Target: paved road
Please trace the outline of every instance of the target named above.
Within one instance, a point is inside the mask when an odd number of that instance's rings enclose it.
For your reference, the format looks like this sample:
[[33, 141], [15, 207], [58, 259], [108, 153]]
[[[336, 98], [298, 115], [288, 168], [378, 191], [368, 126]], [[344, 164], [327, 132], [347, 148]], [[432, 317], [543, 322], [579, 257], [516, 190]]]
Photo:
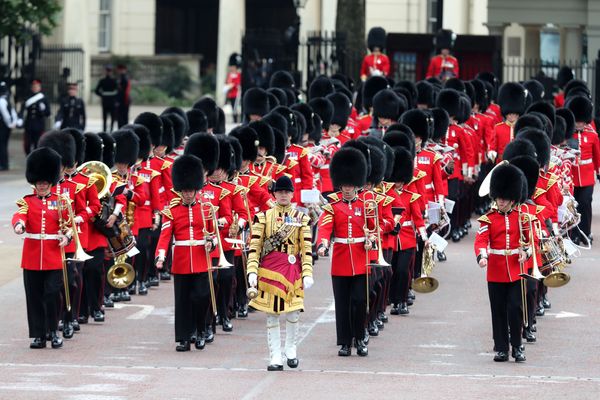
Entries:
[[[248, 320], [234, 320], [234, 333], [219, 332], [215, 342], [202, 351], [175, 353], [173, 338], [173, 288], [170, 282], [152, 289], [147, 297], [136, 297], [126, 306], [106, 310], [106, 322], [102, 324], [89, 323], [60, 350], [29, 350], [28, 345], [23, 285], [19, 267], [21, 241], [10, 231], [9, 222], [15, 199], [29, 190], [27, 184], [14, 172], [0, 177], [0, 257], [3, 261], [0, 276], [0, 399], [13, 399], [196, 399], [206, 396], [216, 399], [280, 399], [286, 390], [295, 390], [293, 397], [384, 398], [520, 398], [524, 396], [577, 399], [597, 398], [600, 388], [600, 313], [597, 306], [597, 267], [600, 254], [598, 247], [584, 252], [568, 270], [573, 277], [569, 286], [549, 292], [553, 307], [538, 323], [538, 343], [527, 346], [527, 364], [493, 363], [491, 327], [484, 272], [476, 266], [472, 252], [473, 232], [460, 243], [450, 245], [447, 262], [437, 264], [434, 274], [440, 281], [440, 288], [432, 294], [419, 296], [408, 317], [392, 316], [381, 335], [371, 340], [369, 357], [338, 358], [335, 343], [334, 312], [328, 260], [319, 260], [314, 267], [316, 285], [307, 292], [306, 311], [301, 317], [300, 369], [278, 373], [266, 373], [267, 355], [264, 314], [253, 313]], [[599, 232], [600, 217], [596, 216], [595, 231]]]

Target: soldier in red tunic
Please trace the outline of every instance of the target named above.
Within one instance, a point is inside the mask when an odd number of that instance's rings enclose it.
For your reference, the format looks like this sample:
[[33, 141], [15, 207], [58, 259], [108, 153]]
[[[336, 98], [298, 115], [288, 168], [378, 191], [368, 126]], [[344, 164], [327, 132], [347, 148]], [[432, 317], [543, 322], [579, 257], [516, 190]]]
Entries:
[[331, 246], [331, 269], [336, 315], [337, 344], [341, 347], [338, 356], [351, 356], [351, 345], [356, 345], [358, 356], [368, 356], [368, 348], [365, 342], [365, 328], [366, 324], [368, 287], [367, 282], [369, 257], [368, 252], [372, 247], [373, 236], [366, 236], [365, 228], [371, 231], [375, 229], [375, 220], [365, 220], [365, 202], [358, 195], [358, 190], [365, 185], [367, 177], [367, 163], [364, 156], [359, 150], [352, 148], [342, 148], [333, 156], [330, 169], [334, 187], [342, 190], [338, 199], [324, 206], [324, 212], [319, 219], [318, 246], [319, 257], [324, 257]]
[[[206, 233], [215, 231], [206, 209], [198, 199], [198, 194], [204, 183], [204, 172], [201, 160], [192, 155], [182, 155], [173, 164], [173, 186], [178, 195], [162, 213], [164, 217], [160, 236], [155, 255], [155, 260], [158, 270], [163, 268], [168, 249], [173, 245], [172, 271], [174, 282], [175, 304], [175, 339], [178, 344], [175, 349], [181, 352], [190, 350], [192, 336], [198, 325], [203, 324], [210, 305], [209, 279], [208, 275], [211, 262], [210, 255], [216, 244], [216, 238]], [[204, 335], [198, 335], [194, 345], [199, 350], [205, 347]]]
[[371, 76], [388, 76], [390, 72], [390, 62], [388, 56], [384, 53], [386, 42], [386, 31], [381, 27], [374, 27], [369, 30], [367, 41], [367, 45], [370, 53], [364, 57], [361, 67], [360, 75], [362, 81], [366, 81]]
[[490, 146], [490, 157], [497, 163], [502, 160], [502, 154], [506, 145], [514, 139], [516, 133], [514, 129], [515, 121], [525, 112], [526, 106], [526, 91], [524, 87], [518, 83], [514, 82], [507, 82], [500, 87], [498, 98], [498, 103], [504, 118], [503, 122], [496, 124], [494, 128], [494, 132]]
[[523, 324], [522, 295], [522, 279], [519, 274], [526, 272], [525, 262], [531, 255], [531, 247], [523, 232], [529, 228], [529, 214], [519, 212], [518, 203], [522, 198], [522, 189], [526, 186], [524, 174], [516, 167], [511, 165], [502, 165], [494, 170], [490, 179], [490, 196], [495, 202], [490, 211], [479, 218], [480, 226], [475, 239], [474, 250], [480, 268], [487, 268], [488, 291], [491, 307], [493, 335], [496, 354], [493, 361], [509, 361], [509, 344], [512, 345], [512, 356], [518, 363], [526, 360], [521, 338]]
[[454, 47], [454, 43], [456, 39], [456, 34], [450, 30], [440, 29], [436, 35], [434, 42], [437, 49], [439, 49], [440, 53], [431, 59], [427, 71], [426, 78], [434, 77], [444, 81], [451, 78], [459, 78], [459, 65], [458, 61], [454, 56], [450, 55], [450, 50]]
[[62, 175], [60, 155], [50, 148], [41, 147], [31, 152], [27, 159], [26, 178], [29, 183], [35, 186], [35, 193], [27, 195], [17, 201], [18, 211], [13, 215], [11, 223], [16, 234], [25, 236], [21, 264], [25, 289], [29, 330], [29, 337], [33, 339], [29, 348], [37, 349], [46, 347], [47, 336], [50, 337], [52, 349], [62, 347], [62, 339], [58, 336], [59, 294], [63, 286], [62, 271], [65, 267], [60, 248], [66, 246], [71, 240], [66, 226], [61, 226], [61, 220], [66, 221], [68, 217], [66, 210], [62, 208], [63, 214], [59, 216], [59, 196], [54, 192], [53, 187]]

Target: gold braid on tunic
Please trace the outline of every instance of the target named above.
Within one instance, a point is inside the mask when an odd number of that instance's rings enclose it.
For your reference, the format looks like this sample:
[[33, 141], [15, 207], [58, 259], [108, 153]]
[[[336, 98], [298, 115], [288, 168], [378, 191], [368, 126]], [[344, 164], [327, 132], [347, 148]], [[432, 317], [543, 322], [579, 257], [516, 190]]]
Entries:
[[[273, 235], [281, 228], [287, 217], [301, 223], [275, 251], [285, 253], [291, 256], [300, 257], [301, 267], [301, 277], [312, 276], [312, 241], [310, 225], [310, 218], [290, 205], [286, 206], [275, 205], [272, 209], [256, 214], [251, 229], [252, 234], [247, 263], [247, 274], [256, 273], [259, 278], [261, 277], [260, 259], [262, 254], [265, 240]], [[259, 288], [258, 296], [250, 302], [250, 306], [263, 312], [279, 314], [303, 309], [303, 296], [295, 296], [289, 302], [277, 295], [264, 291]]]

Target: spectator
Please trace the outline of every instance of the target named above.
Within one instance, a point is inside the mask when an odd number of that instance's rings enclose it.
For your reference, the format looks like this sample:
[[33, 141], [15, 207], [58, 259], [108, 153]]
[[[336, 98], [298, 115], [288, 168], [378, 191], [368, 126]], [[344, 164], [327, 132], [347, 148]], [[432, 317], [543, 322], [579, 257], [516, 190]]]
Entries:
[[78, 97], [78, 90], [77, 83], [67, 83], [67, 96], [61, 100], [60, 107], [55, 119], [55, 128], [74, 128], [82, 131], [85, 130], [86, 118], [85, 105], [83, 99]]
[[[113, 129], [114, 122], [116, 122], [116, 108], [118, 89], [117, 82], [112, 75], [112, 66], [108, 65], [105, 68], [105, 77], [99, 81], [95, 91], [96, 94], [101, 97], [102, 103], [103, 132], [111, 132]], [[107, 131], [107, 119], [110, 115], [110, 129]]]
[[10, 103], [8, 85], [4, 82], [0, 80], [0, 171], [9, 170], [8, 147], [8, 142], [12, 128], [16, 127], [17, 121], [17, 115]]
[[26, 101], [22, 103], [20, 116], [24, 121], [24, 151], [26, 155], [38, 147], [38, 142], [46, 127], [46, 120], [51, 114], [50, 106], [42, 91], [41, 81], [38, 78], [31, 81], [31, 92]]

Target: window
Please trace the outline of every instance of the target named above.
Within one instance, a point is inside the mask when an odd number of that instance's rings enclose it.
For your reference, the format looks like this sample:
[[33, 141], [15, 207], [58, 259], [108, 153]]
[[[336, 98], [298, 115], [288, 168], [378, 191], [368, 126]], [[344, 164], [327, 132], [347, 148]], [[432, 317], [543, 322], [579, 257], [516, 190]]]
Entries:
[[428, 0], [427, 5], [428, 8], [427, 13], [427, 33], [436, 33], [442, 26], [441, 22], [443, 17], [442, 18], [443, 8], [443, 4], [442, 0]]
[[104, 52], [110, 51], [111, 47], [111, 0], [100, 0], [99, 19], [99, 30], [98, 47], [99, 51]]

